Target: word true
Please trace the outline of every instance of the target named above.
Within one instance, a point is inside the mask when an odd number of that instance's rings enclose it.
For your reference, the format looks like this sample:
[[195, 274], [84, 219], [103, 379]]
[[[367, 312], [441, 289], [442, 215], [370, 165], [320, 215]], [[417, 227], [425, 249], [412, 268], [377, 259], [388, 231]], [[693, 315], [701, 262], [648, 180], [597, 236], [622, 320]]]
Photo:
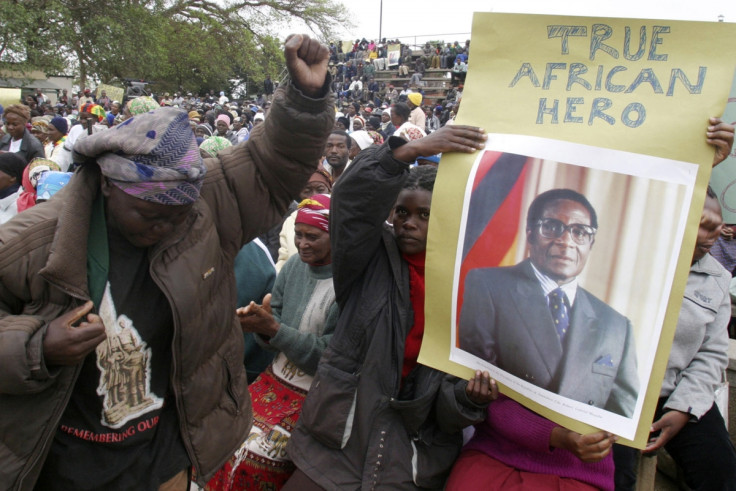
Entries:
[[[609, 40], [614, 34], [614, 28], [605, 24], [593, 24], [590, 29], [590, 35], [583, 46], [577, 39], [588, 37], [588, 26], [572, 25], [547, 25], [547, 39], [560, 39], [560, 55], [569, 55], [571, 47], [585, 49], [587, 58], [592, 61], [602, 57], [618, 60], [622, 57], [629, 61], [650, 60], [654, 66], [642, 68], [632, 73], [626, 65], [614, 63], [607, 65], [602, 63], [591, 66], [578, 62], [550, 62], [545, 64], [540, 82], [541, 67], [536, 68], [529, 62], [523, 62], [509, 83], [511, 89], [526, 80], [532, 87], [544, 90], [554, 90], [577, 91], [601, 92], [628, 94], [645, 90], [657, 95], [674, 96], [675, 92], [693, 95], [701, 93], [706, 80], [707, 67], [699, 66], [697, 73], [686, 73], [682, 68], [656, 69], [654, 64], [666, 62], [670, 56], [661, 50], [665, 34], [671, 34], [670, 26], [652, 26], [649, 33], [645, 25], [638, 28], [638, 40], [633, 40], [636, 47], [632, 48], [633, 29], [625, 26], [622, 45], [619, 50]], [[648, 113], [641, 102], [631, 102], [622, 109], [614, 107], [614, 101], [607, 97], [596, 97], [588, 101], [583, 97], [567, 97], [565, 101], [541, 97], [538, 102], [536, 124], [585, 123], [592, 125], [599, 120], [613, 126], [618, 121], [629, 128], [637, 128], [645, 122]], [[585, 111], [587, 117], [581, 116], [578, 111]]]

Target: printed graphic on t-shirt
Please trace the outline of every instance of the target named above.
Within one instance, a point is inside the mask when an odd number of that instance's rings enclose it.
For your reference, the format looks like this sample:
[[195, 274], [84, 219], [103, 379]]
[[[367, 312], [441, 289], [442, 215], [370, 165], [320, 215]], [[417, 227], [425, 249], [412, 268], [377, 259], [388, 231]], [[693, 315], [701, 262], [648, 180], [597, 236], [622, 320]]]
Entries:
[[131, 319], [124, 315], [117, 316], [108, 281], [101, 303], [99, 311], [106, 330], [107, 339], [96, 347], [97, 365], [100, 371], [100, 377], [97, 394], [103, 397], [103, 409], [100, 423], [111, 428], [119, 428], [127, 422], [148, 412], [162, 407], [164, 400], [151, 391], [151, 349], [138, 333]]

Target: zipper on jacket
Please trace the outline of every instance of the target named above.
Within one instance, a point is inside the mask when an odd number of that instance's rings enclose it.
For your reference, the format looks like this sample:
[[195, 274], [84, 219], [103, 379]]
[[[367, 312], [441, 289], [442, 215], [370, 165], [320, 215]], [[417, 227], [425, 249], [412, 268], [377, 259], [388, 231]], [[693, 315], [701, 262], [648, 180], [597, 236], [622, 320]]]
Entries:
[[[184, 410], [181, 396], [182, 390], [179, 374], [181, 371], [177, 355], [177, 351], [174, 345], [177, 340], [177, 335], [180, 331], [180, 321], [178, 313], [174, 306], [170, 292], [164, 286], [154, 271], [153, 265], [156, 259], [163, 253], [164, 249], [160, 249], [154, 256], [149, 259], [149, 273], [151, 277], [167, 299], [172, 315], [174, 329], [171, 348], [172, 354], [172, 369], [171, 378], [177, 412], [182, 439], [192, 466], [194, 467], [198, 478], [201, 478], [201, 472], [199, 464], [197, 460], [193, 458], [194, 454], [190, 438], [189, 430], [184, 415]], [[169, 248], [179, 242], [166, 246]]]

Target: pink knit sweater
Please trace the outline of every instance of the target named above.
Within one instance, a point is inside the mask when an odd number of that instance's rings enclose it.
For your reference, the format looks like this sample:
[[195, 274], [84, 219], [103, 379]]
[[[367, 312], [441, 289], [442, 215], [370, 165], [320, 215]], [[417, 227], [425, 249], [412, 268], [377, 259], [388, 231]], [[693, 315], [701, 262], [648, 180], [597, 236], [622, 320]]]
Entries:
[[523, 471], [544, 474], [548, 474], [575, 479], [607, 491], [614, 489], [613, 477], [614, 473], [614, 466], [611, 452], [605, 459], [595, 463], [584, 463], [568, 450], [551, 448], [549, 444], [552, 430], [557, 425], [529, 410], [504, 395], [489, 405], [487, 421], [477, 425], [475, 435], [463, 450], [476, 450], [482, 452], [507, 465]]

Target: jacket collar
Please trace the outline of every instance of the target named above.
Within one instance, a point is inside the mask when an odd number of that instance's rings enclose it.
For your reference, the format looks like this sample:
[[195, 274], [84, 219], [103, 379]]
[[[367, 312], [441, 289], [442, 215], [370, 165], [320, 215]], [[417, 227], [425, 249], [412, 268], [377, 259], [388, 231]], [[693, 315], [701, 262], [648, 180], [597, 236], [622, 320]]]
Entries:
[[[73, 296], [83, 299], [89, 299], [91, 295], [88, 282], [88, 262], [90, 231], [96, 201], [100, 192], [101, 174], [98, 165], [86, 164], [77, 171], [70, 181], [54, 198], [60, 208], [56, 229], [46, 265], [39, 272], [47, 281], [63, 289]], [[164, 251], [174, 247], [180, 242], [188, 232], [192, 241], [197, 241], [204, 232], [204, 227], [194, 225], [197, 218], [202, 216], [201, 203], [197, 201], [187, 219], [166, 239], [149, 250], [149, 258], [154, 258]], [[106, 270], [105, 253], [101, 257], [99, 247], [105, 247], [107, 243], [105, 234], [103, 246], [98, 241], [91, 261], [97, 261], [102, 269], [94, 267], [93, 275]], [[94, 237], [99, 239], [99, 233], [94, 233]]]
[[87, 239], [90, 227], [93, 204], [100, 191], [100, 173], [97, 165], [85, 165], [80, 168], [67, 185], [54, 198], [61, 198], [59, 203], [60, 209], [55, 233], [46, 265], [38, 272], [49, 282], [62, 288], [78, 298], [86, 299], [90, 297], [87, 281]]
[[707, 253], [700, 259], [691, 266], [690, 270], [691, 272], [700, 273], [712, 276], [719, 276], [723, 268], [717, 260], [710, 255], [710, 253]]

